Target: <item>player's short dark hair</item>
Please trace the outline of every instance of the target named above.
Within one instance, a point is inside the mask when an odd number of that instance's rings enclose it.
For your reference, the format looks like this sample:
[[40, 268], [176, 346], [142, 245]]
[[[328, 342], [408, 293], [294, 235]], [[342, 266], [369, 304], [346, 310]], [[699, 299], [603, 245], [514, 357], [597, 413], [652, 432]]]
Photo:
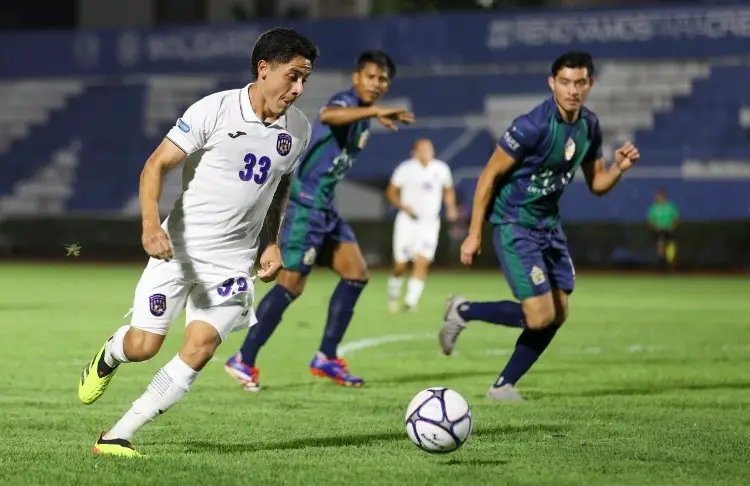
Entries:
[[357, 60], [356, 67], [357, 72], [361, 71], [368, 64], [375, 64], [385, 71], [391, 79], [395, 77], [396, 73], [396, 66], [392, 59], [386, 52], [378, 50], [369, 50], [360, 54]]
[[288, 63], [294, 58], [298, 56], [309, 60], [313, 66], [320, 53], [318, 47], [309, 39], [295, 30], [288, 28], [275, 28], [264, 33], [259, 37], [253, 49], [251, 57], [253, 79], [257, 79], [258, 75], [258, 63], [263, 60], [269, 63], [284, 64]]
[[585, 51], [569, 51], [557, 58], [553, 63], [551, 67], [551, 74], [554, 78], [563, 68], [570, 68], [575, 69], [582, 68], [586, 69], [589, 77], [593, 77], [595, 69], [594, 63], [591, 54]]

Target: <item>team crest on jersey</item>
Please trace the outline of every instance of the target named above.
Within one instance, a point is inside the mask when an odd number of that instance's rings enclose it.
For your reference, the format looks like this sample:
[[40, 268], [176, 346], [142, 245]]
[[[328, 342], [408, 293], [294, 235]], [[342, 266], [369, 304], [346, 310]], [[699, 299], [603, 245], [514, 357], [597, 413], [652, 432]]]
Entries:
[[364, 130], [360, 135], [358, 142], [358, 148], [362, 150], [365, 146], [368, 140], [369, 136], [369, 130]]
[[289, 134], [285, 133], [280, 133], [277, 138], [277, 143], [276, 148], [279, 155], [284, 156], [288, 155], [291, 151], [292, 145], [292, 138]]
[[538, 266], [533, 266], [529, 275], [533, 284], [537, 286], [543, 284], [546, 279], [543, 269], [542, 271]]
[[564, 153], [566, 161], [570, 161], [573, 157], [575, 153], [576, 148], [576, 144], [572, 138], [568, 138], [565, 145], [565, 149]]
[[309, 248], [305, 253], [303, 257], [303, 264], [308, 265], [312, 265], [316, 262], [317, 253], [315, 248]]
[[149, 297], [149, 309], [152, 315], [156, 317], [161, 317], [166, 311], [167, 305], [166, 296], [163, 294], [154, 294]]

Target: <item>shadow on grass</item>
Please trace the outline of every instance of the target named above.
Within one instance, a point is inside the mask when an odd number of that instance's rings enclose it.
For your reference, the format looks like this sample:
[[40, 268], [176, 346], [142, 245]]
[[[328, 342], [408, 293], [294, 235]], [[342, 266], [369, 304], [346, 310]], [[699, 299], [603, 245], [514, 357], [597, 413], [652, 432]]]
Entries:
[[481, 377], [488, 378], [490, 381], [492, 376], [496, 375], [497, 371], [493, 369], [454, 371], [446, 371], [427, 373], [413, 374], [409, 374], [378, 379], [373, 385], [382, 384], [405, 384], [418, 383], [427, 384], [424, 386], [438, 386], [436, 385], [429, 385], [429, 382], [439, 382], [442, 380], [446, 380], [466, 378]]
[[[286, 441], [259, 443], [213, 442], [194, 440], [171, 443], [175, 446], [183, 447], [185, 452], [195, 453], [239, 454], [262, 451], [280, 451], [299, 450], [309, 448], [336, 448], [356, 446], [371, 446], [383, 442], [402, 441], [407, 440], [406, 431], [371, 434], [357, 434], [317, 437], [304, 437]], [[520, 425], [495, 426], [479, 428], [472, 433], [476, 437], [500, 438], [509, 435], [516, 436], [521, 433], [528, 433], [549, 435], [558, 434], [565, 430], [562, 426], [546, 424], [524, 424]], [[459, 463], [464, 465], [469, 464], [468, 459]]]
[[606, 389], [586, 390], [559, 392], [535, 392], [534, 395], [540, 397], [587, 397], [589, 398], [615, 396], [640, 396], [655, 395], [673, 392], [688, 391], [711, 391], [734, 390], [746, 390], [750, 389], [750, 381], [744, 382], [732, 382], [728, 383], [724, 382], [695, 384], [683, 383], [666, 384], [664, 383], [627, 387]]
[[468, 466], [472, 467], [483, 466], [500, 466], [505, 465], [509, 463], [509, 461], [500, 459], [492, 459], [472, 458], [468, 457], [464, 458], [453, 458], [441, 464], [447, 466]]

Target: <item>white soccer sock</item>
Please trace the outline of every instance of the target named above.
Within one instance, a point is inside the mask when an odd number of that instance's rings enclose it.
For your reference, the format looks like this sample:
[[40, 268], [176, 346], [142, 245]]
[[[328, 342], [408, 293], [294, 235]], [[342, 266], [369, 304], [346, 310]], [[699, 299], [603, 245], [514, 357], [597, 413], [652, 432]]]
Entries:
[[410, 278], [407, 284], [407, 291], [405, 299], [405, 304], [410, 307], [415, 307], [419, 301], [425, 285], [424, 281], [414, 278]]
[[128, 440], [143, 426], [165, 412], [185, 396], [199, 374], [183, 362], [178, 354], [158, 372], [143, 395], [134, 402], [132, 406], [120, 420], [105, 434], [104, 439], [110, 439], [118, 438]]
[[397, 277], [391, 275], [388, 280], [388, 297], [390, 301], [396, 301], [400, 298], [401, 294], [402, 287], [403, 281], [403, 277]]
[[125, 355], [124, 350], [124, 338], [130, 327], [128, 324], [118, 329], [113, 335], [111, 339], [107, 342], [104, 355], [104, 360], [109, 367], [114, 367], [121, 363], [128, 363], [129, 361]]

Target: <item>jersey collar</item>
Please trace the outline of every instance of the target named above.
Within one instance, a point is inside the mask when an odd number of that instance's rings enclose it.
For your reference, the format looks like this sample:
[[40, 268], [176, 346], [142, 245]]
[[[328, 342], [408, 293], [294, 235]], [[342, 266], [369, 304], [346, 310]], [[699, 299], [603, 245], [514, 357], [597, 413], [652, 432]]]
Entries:
[[[265, 125], [257, 116], [252, 108], [248, 91], [249, 87], [254, 83], [250, 83], [241, 90], [239, 95], [240, 99], [240, 107], [242, 118], [249, 123], [258, 123], [265, 126]], [[287, 125], [287, 116], [285, 113], [275, 121], [271, 123], [268, 127], [274, 126], [279, 128], [286, 129]]]

